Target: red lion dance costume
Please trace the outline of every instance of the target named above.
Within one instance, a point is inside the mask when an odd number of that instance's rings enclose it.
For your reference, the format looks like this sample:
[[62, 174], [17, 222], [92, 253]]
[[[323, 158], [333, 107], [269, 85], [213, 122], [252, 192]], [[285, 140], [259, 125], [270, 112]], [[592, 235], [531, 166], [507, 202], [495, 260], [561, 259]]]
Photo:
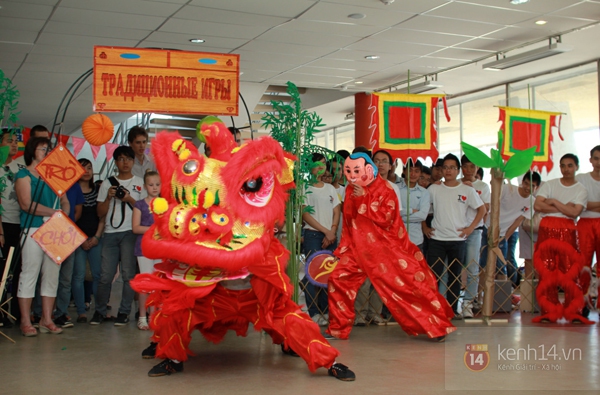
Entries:
[[[583, 257], [578, 250], [578, 243], [577, 230], [574, 220], [567, 218], [545, 216], [540, 223], [537, 241], [535, 245], [534, 260], [534, 266], [539, 275], [539, 284], [536, 290], [536, 294], [542, 315], [533, 318], [531, 322], [554, 322], [563, 317], [570, 322], [577, 322], [587, 324], [595, 323], [580, 314], [585, 304], [584, 292], [589, 288], [590, 275], [581, 275], [585, 265]], [[564, 302], [559, 301], [558, 288], [564, 290]]]
[[352, 329], [355, 315], [354, 304], [357, 292], [367, 276], [394, 318], [409, 335], [425, 334], [437, 341], [443, 341], [446, 335], [457, 329], [449, 321], [454, 314], [450, 306], [438, 290], [436, 281], [419, 248], [410, 242], [399, 212], [399, 205], [396, 194], [387, 181], [377, 176], [377, 168], [368, 156], [359, 153], [351, 155], [344, 163], [344, 172], [348, 181], [343, 211], [343, 226], [341, 243], [334, 253], [340, 260], [328, 281], [330, 322], [328, 333], [336, 338], [347, 339]]
[[[272, 337], [274, 343], [283, 344], [284, 350], [293, 350], [306, 361], [311, 372], [320, 367], [329, 368], [329, 374], [342, 380], [354, 380], [354, 374], [342, 365], [334, 362], [338, 353], [322, 336], [317, 325], [290, 299], [291, 285], [285, 271], [289, 253], [274, 236], [274, 223], [283, 219], [287, 190], [293, 186], [292, 171], [293, 161], [286, 157], [279, 143], [269, 137], [250, 142], [238, 148], [231, 134], [217, 117], [203, 120], [200, 137], [211, 149], [210, 159], [198, 153], [196, 147], [176, 133], [159, 133], [151, 145], [159, 172], [163, 178], [161, 197], [153, 200], [150, 206], [156, 222], [143, 237], [142, 246], [145, 257], [164, 260], [155, 266], [155, 273], [137, 275], [131, 286], [138, 292], [150, 293], [147, 305], [158, 307], [150, 320], [156, 357], [168, 359], [161, 364], [175, 360], [176, 370], [169, 368], [161, 374], [151, 374], [160, 364], [149, 371], [151, 376], [168, 374], [182, 370], [182, 364], [192, 353], [188, 348], [193, 330], [198, 329], [206, 339], [214, 343], [220, 342], [228, 330], [233, 330], [240, 336], [245, 336], [250, 322], [257, 331], [264, 330]], [[237, 291], [226, 285], [243, 280], [250, 286]]]

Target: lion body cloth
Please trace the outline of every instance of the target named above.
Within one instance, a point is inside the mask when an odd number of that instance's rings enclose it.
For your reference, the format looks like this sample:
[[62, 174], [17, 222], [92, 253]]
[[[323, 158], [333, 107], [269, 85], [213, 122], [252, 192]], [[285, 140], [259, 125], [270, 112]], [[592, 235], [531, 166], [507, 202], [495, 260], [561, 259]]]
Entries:
[[232, 135], [220, 121], [202, 123], [201, 138], [212, 149], [210, 158], [199, 153], [195, 146], [176, 133], [160, 132], [152, 144], [152, 152], [162, 179], [161, 196], [149, 204], [156, 221], [141, 240], [145, 257], [162, 260], [151, 274], [139, 274], [131, 284], [136, 291], [150, 294], [147, 305], [157, 307], [150, 320], [150, 327], [154, 331], [152, 340], [157, 343], [156, 357], [184, 361], [192, 354], [189, 348], [192, 331], [199, 330], [206, 339], [214, 343], [220, 342], [228, 330], [234, 330], [238, 336], [246, 336], [250, 322], [257, 331], [263, 330], [270, 335], [275, 343], [292, 349], [304, 359], [312, 372], [321, 367], [331, 367], [339, 353], [322, 336], [317, 325], [290, 299], [292, 286], [285, 270], [289, 253], [274, 236], [274, 224], [283, 219], [288, 189], [293, 187], [293, 159], [286, 156], [279, 143], [268, 136], [237, 147]]

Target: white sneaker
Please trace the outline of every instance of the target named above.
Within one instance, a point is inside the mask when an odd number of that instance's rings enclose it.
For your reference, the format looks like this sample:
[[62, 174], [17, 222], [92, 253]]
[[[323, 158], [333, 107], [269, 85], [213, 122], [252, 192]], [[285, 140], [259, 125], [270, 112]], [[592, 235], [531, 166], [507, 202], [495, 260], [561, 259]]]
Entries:
[[319, 314], [312, 317], [311, 316], [312, 319], [317, 325], [322, 326], [328, 326], [329, 324], [329, 319], [328, 314], [322, 314], [324, 315]]
[[469, 318], [473, 318], [474, 316], [472, 308], [472, 304], [471, 302], [467, 302], [462, 304], [462, 314], [463, 318], [467, 319]]

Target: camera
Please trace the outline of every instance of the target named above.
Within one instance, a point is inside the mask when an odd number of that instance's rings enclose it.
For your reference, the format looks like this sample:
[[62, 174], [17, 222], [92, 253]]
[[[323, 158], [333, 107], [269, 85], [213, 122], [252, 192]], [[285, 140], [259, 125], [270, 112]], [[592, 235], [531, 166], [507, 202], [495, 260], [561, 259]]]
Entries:
[[127, 191], [128, 193], [127, 189], [120, 185], [119, 184], [116, 188], [116, 191], [115, 196], [119, 199], [123, 199], [126, 195]]

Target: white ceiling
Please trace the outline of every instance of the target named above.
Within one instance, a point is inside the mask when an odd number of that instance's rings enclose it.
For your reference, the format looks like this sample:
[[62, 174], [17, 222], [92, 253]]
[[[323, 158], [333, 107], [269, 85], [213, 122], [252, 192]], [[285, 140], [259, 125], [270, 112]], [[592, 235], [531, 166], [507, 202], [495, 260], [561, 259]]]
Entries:
[[[600, 21], [600, 0], [533, 0], [523, 5], [513, 5], [507, 0], [397, 0], [388, 5], [376, 0], [0, 0], [0, 67], [20, 90], [20, 122], [28, 127], [40, 123], [51, 127], [60, 101], [70, 85], [93, 65], [93, 45], [163, 48], [241, 54], [241, 93], [253, 92], [249, 105], [252, 109], [268, 85], [284, 85], [288, 80], [307, 89], [307, 105], [318, 108], [330, 126], [344, 122], [344, 114], [352, 111], [353, 101], [349, 98], [328, 107], [323, 103], [360, 91], [372, 91], [405, 81], [409, 74], [413, 77], [436, 73], [444, 86], [439, 92], [454, 95], [535, 73], [600, 58], [599, 28], [594, 25]], [[494, 59], [495, 53], [560, 34], [564, 43], [575, 48], [570, 52], [500, 72], [482, 71], [481, 64]], [[91, 79], [87, 79], [78, 92], [66, 115], [64, 132], [70, 134], [77, 130], [84, 118], [92, 113]], [[192, 38], [203, 38], [207, 42], [197, 46], [188, 42]], [[353, 12], [365, 14], [363, 19], [348, 19]], [[366, 55], [379, 55], [379, 60], [365, 60]], [[548, 21], [543, 27], [533, 23], [540, 19]], [[546, 41], [528, 46], [534, 48], [544, 45]], [[327, 95], [320, 95], [323, 89], [334, 91]]]

